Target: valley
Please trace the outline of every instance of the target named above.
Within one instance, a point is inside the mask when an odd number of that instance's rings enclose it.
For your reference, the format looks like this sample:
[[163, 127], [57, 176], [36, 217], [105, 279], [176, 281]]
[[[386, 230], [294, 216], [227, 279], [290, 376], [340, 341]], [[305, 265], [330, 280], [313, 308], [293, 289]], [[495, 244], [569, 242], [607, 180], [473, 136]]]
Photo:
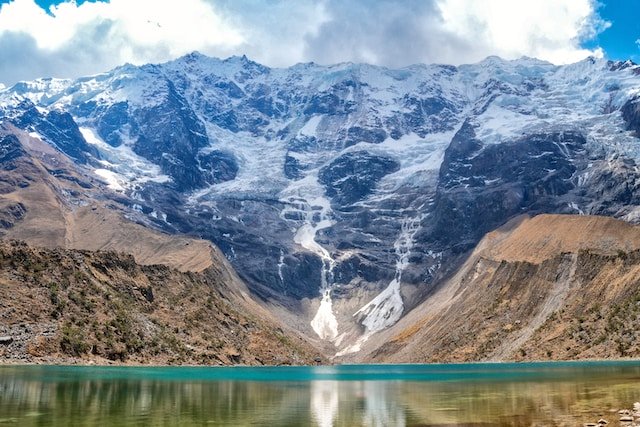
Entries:
[[[493, 56], [470, 66], [415, 65], [399, 69], [349, 63], [324, 66], [308, 62], [287, 68], [269, 68], [243, 57], [211, 58], [195, 52], [170, 62], [137, 66], [127, 64], [102, 74], [75, 79], [40, 79], [0, 90], [0, 225], [3, 239], [24, 241], [34, 251], [86, 251], [99, 258], [109, 251], [130, 254], [147, 282], [158, 278], [146, 270], [162, 264], [179, 284], [190, 275], [218, 274], [216, 283], [233, 286], [220, 292], [244, 296], [230, 305], [268, 323], [306, 350], [258, 359], [267, 363], [308, 363], [319, 356], [335, 362], [400, 362], [609, 358], [637, 356], [636, 270], [639, 200], [638, 101], [640, 97], [640, 66], [592, 58], [561, 67], [530, 58], [507, 61]], [[200, 293], [211, 283], [196, 275]], [[169, 361], [140, 354], [135, 361]], [[184, 357], [175, 363], [198, 363], [196, 356]], [[210, 353], [217, 364], [234, 360]], [[255, 363], [250, 354], [242, 354], [243, 363]], [[170, 282], [158, 279], [169, 292]]]

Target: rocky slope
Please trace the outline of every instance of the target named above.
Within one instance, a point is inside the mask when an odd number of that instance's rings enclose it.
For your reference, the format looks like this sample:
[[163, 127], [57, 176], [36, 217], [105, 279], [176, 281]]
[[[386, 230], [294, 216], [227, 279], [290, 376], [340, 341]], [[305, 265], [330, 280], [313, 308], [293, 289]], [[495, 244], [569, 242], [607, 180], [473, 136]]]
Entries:
[[640, 227], [606, 217], [559, 215], [540, 215], [533, 218], [518, 218], [499, 229], [486, 235], [459, 271], [410, 313], [378, 338], [383, 344], [365, 343], [364, 360], [375, 362], [440, 362], [567, 359], [640, 357]]
[[36, 248], [17, 241], [0, 242], [0, 361], [19, 363], [87, 363], [182, 364], [245, 364], [249, 365], [310, 364], [321, 357], [306, 342], [281, 326], [213, 265], [199, 273], [179, 271], [163, 265], [139, 266], [131, 255], [109, 251], [103, 252]]
[[[117, 206], [123, 216], [170, 233], [186, 233], [214, 242], [247, 283], [281, 317], [322, 346], [328, 354], [357, 351], [358, 345], [394, 324], [452, 274], [485, 233], [524, 213], [580, 213], [611, 216], [637, 223], [640, 213], [638, 158], [640, 67], [630, 62], [613, 62], [592, 58], [562, 67], [529, 58], [507, 61], [491, 57], [479, 63], [461, 66], [419, 65], [396, 69], [357, 64], [300, 64], [284, 69], [270, 69], [241, 56], [221, 60], [194, 53], [165, 64], [119, 67], [103, 74], [72, 80], [42, 79], [0, 90], [0, 120], [74, 164], [78, 175], [63, 173], [60, 178], [80, 181], [63, 196], [66, 204]], [[63, 222], [44, 217], [24, 232], [44, 242], [78, 235], [67, 231], [72, 220]], [[5, 206], [9, 221], [24, 214], [16, 203]], [[34, 231], [47, 229], [45, 238]]]

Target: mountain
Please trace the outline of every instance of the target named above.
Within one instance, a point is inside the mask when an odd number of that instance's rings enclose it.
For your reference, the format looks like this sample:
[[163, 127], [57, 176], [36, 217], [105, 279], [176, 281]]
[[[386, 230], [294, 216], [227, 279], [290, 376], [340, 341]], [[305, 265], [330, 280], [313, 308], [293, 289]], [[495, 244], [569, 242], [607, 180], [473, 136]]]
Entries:
[[471, 361], [604, 359], [640, 356], [640, 238], [640, 227], [607, 217], [564, 215], [540, 215], [533, 218], [518, 217], [497, 230], [486, 235], [461, 268], [421, 305], [380, 336], [377, 343], [368, 342], [360, 357], [371, 362], [456, 362]]
[[[167, 63], [141, 66], [125, 65], [106, 73], [73, 80], [45, 79], [20, 83], [0, 91], [0, 116], [5, 124], [56, 149], [96, 190], [75, 189], [89, 207], [95, 200], [119, 206], [122, 214], [145, 226], [171, 233], [187, 234], [215, 243], [265, 307], [310, 338], [327, 354], [349, 355], [430, 297], [461, 266], [484, 235], [520, 215], [545, 213], [605, 215], [636, 223], [639, 217], [637, 150], [640, 127], [640, 67], [630, 62], [614, 62], [592, 58], [563, 67], [530, 58], [508, 61], [492, 56], [477, 64], [458, 66], [418, 65], [397, 69], [350, 63], [323, 66], [309, 62], [282, 69], [268, 68], [241, 56], [221, 60], [194, 53]], [[2, 210], [12, 223], [27, 223], [30, 216], [15, 204]]]
[[4, 154], [0, 174], [0, 235], [5, 239], [23, 240], [32, 244], [51, 248], [62, 247], [73, 249], [100, 250], [116, 250], [134, 255], [138, 263], [145, 264], [163, 264], [185, 271], [201, 271], [215, 264], [226, 264], [226, 260], [209, 242], [162, 233], [144, 225], [143, 221], [136, 221], [118, 195], [103, 192], [99, 181], [50, 146], [10, 125], [2, 124], [0, 128], [0, 148]]

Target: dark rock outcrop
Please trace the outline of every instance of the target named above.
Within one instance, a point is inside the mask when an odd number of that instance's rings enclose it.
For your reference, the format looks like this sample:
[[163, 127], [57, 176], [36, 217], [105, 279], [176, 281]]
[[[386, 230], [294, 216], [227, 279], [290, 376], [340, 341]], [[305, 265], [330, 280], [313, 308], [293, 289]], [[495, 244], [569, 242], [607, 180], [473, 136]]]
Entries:
[[87, 143], [80, 131], [77, 124], [69, 112], [64, 112], [53, 110], [45, 114], [40, 113], [34, 104], [28, 101], [24, 101], [20, 108], [21, 114], [11, 121], [19, 128], [31, 131], [36, 132], [48, 142], [65, 154], [80, 163], [86, 163], [93, 159], [100, 159], [100, 154], [96, 148]]
[[327, 166], [321, 169], [319, 175], [319, 180], [325, 187], [327, 196], [339, 207], [352, 204], [362, 199], [371, 193], [380, 179], [389, 174], [395, 172], [399, 169], [399, 163], [391, 158], [372, 154], [365, 151], [349, 152], [336, 159]]
[[627, 101], [621, 109], [622, 115], [627, 125], [627, 129], [634, 131], [637, 136], [640, 137], [640, 98], [636, 97]]

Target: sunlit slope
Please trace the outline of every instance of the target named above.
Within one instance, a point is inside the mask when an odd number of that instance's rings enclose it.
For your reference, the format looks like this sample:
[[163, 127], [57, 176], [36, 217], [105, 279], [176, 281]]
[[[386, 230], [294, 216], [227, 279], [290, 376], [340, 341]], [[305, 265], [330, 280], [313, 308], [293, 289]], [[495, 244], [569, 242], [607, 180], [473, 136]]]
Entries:
[[487, 360], [527, 360], [638, 357], [640, 349], [640, 227], [609, 218], [590, 216], [542, 215], [532, 218], [519, 218], [486, 236], [457, 273], [384, 335], [385, 344], [378, 347], [371, 346], [366, 360], [383, 362], [433, 362]]

